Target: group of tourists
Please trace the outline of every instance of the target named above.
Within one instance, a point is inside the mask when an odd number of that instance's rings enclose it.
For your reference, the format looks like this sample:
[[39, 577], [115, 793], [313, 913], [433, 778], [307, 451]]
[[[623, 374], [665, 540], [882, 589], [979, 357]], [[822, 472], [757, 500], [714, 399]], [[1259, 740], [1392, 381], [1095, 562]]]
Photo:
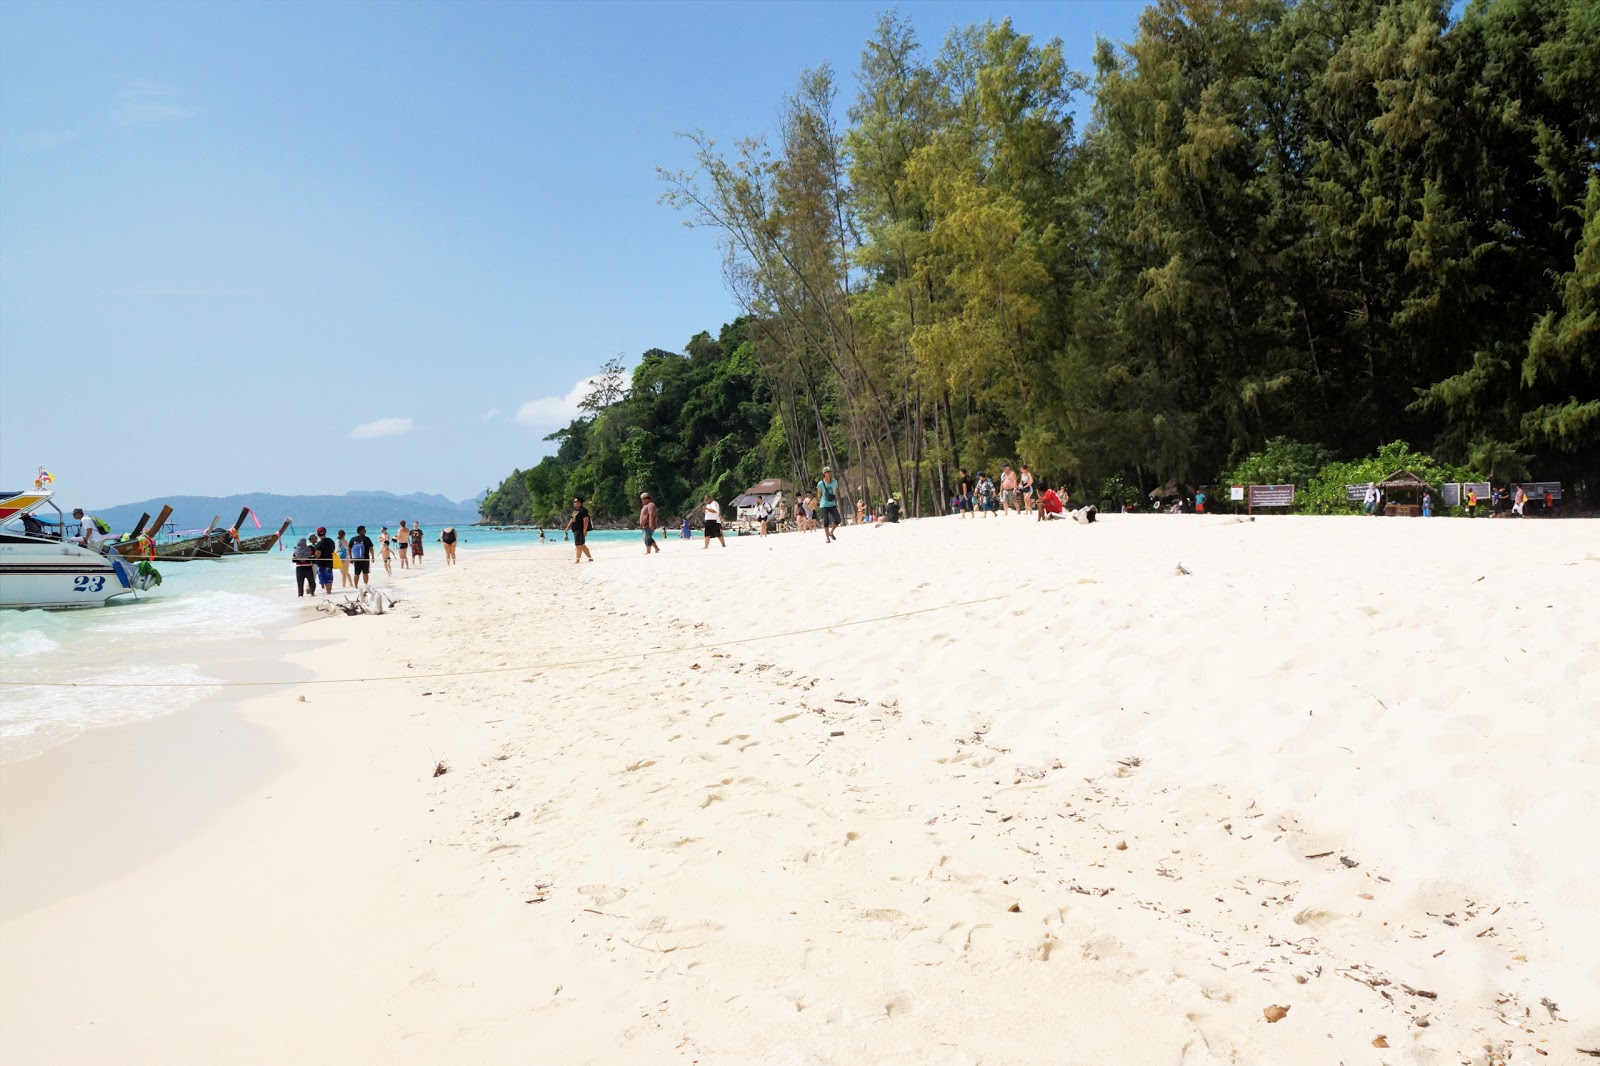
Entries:
[[[334, 573], [338, 572], [341, 588], [357, 589], [369, 584], [373, 560], [381, 561], [386, 575], [393, 576], [393, 564], [397, 559], [401, 569], [424, 566], [424, 531], [419, 521], [408, 527], [404, 519], [392, 535], [386, 525], [381, 528], [376, 542], [368, 535], [366, 525], [357, 526], [354, 536], [348, 537], [343, 529], [330, 536], [326, 527], [318, 526], [312, 538], [300, 537], [292, 553], [298, 596], [315, 595], [319, 586], [325, 595], [333, 594]], [[435, 540], [443, 545], [446, 565], [456, 565], [457, 532], [453, 527], [445, 527]]]
[[975, 475], [969, 474], [966, 468], [959, 468], [955, 495], [950, 500], [951, 510], [961, 518], [999, 516], [1015, 512], [1023, 515], [1036, 513], [1040, 500], [1033, 475], [1025, 464], [1014, 470], [1009, 464], [1003, 464], [998, 486], [984, 471], [978, 471]]

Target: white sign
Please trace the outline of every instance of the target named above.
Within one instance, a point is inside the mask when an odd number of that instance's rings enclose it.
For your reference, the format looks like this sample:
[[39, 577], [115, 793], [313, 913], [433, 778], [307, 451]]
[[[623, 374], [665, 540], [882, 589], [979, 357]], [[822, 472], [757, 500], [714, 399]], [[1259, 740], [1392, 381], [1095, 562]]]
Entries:
[[1233, 485], [1230, 490], [1230, 497], [1232, 501], [1243, 501], [1245, 497], [1245, 491], [1244, 486], [1238, 485]]

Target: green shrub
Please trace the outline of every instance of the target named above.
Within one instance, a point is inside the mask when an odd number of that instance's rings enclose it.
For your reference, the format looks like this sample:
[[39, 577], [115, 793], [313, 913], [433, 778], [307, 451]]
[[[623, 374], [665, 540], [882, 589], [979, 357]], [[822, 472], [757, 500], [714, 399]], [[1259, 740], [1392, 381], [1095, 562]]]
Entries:
[[[1346, 514], [1358, 509], [1360, 505], [1347, 501], [1346, 485], [1380, 481], [1401, 469], [1409, 470], [1441, 492], [1444, 483], [1483, 480], [1467, 468], [1442, 463], [1425, 454], [1413, 450], [1405, 441], [1394, 441], [1381, 447], [1375, 455], [1346, 462], [1330, 462], [1306, 482], [1300, 483], [1296, 495], [1296, 512], [1315, 514]], [[1446, 512], [1441, 498], [1435, 497], [1435, 513]]]
[[1319, 445], [1297, 442], [1281, 436], [1269, 441], [1264, 449], [1247, 456], [1230, 471], [1220, 477], [1219, 485], [1275, 485], [1293, 484], [1304, 489], [1316, 474], [1335, 459], [1334, 454]]

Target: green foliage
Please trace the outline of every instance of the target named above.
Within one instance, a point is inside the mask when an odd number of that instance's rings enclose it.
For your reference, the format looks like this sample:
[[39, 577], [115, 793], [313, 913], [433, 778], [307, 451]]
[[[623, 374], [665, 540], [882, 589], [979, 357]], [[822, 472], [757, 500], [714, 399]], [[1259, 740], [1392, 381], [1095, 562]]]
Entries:
[[1276, 437], [1269, 441], [1264, 449], [1251, 454], [1217, 480], [1219, 484], [1235, 485], [1293, 484], [1304, 487], [1309, 484], [1313, 477], [1336, 458], [1333, 454], [1321, 446], [1296, 442], [1284, 437]]
[[482, 512], [488, 522], [553, 524], [562, 521], [574, 496], [582, 496], [597, 522], [631, 522], [640, 492], [650, 492], [665, 515], [686, 512], [707, 492], [725, 501], [752, 483], [784, 472], [781, 425], [742, 321], [725, 326], [717, 340], [702, 332], [690, 341], [683, 355], [654, 348], [644, 353], [629, 380], [619, 358], [607, 361], [573, 423], [545, 439], [559, 443], [558, 451], [527, 471], [515, 471], [483, 501]]
[[[1346, 494], [1346, 485], [1381, 481], [1400, 470], [1408, 470], [1438, 489], [1447, 482], [1465, 482], [1483, 480], [1481, 475], [1465, 467], [1442, 463], [1427, 455], [1416, 451], [1404, 441], [1395, 441], [1381, 446], [1374, 455], [1352, 461], [1329, 463], [1305, 482], [1296, 482], [1300, 487], [1296, 494], [1295, 510], [1302, 513], [1325, 514], [1345, 514], [1356, 510], [1358, 505], [1348, 502]], [[1442, 502], [1436, 496], [1436, 505], [1442, 510]]]
[[[972, 469], [1006, 456], [1028, 461], [1039, 478], [1141, 491], [1172, 477], [1194, 483], [1232, 465], [1227, 481], [1300, 484], [1308, 507], [1343, 510], [1342, 486], [1408, 466], [1424, 477], [1464, 464], [1499, 478], [1564, 479], [1578, 498], [1600, 496], [1600, 125], [1593, 72], [1600, 67], [1600, 4], [1587, 0], [1255, 0], [1154, 0], [1127, 44], [1099, 41], [1091, 78], [1067, 67], [1060, 42], [1032, 39], [1007, 21], [954, 28], [940, 46], [925, 49], [908, 17], [886, 14], [864, 46], [844, 127], [835, 72], [825, 64], [800, 73], [771, 140], [741, 137], [726, 151], [701, 131], [690, 134], [697, 166], [663, 177], [665, 201], [724, 238], [725, 276], [746, 317], [678, 353], [648, 351], [628, 382], [619, 361], [608, 363], [554, 456], [490, 494], [485, 514], [555, 516], [574, 487], [593, 493], [601, 517], [624, 518], [643, 487], [674, 508], [706, 490], [724, 497], [765, 474], [808, 480], [825, 461], [874, 498], [898, 489], [913, 514], [942, 509], [958, 464]], [[1419, 443], [1389, 468], [1398, 437]]]

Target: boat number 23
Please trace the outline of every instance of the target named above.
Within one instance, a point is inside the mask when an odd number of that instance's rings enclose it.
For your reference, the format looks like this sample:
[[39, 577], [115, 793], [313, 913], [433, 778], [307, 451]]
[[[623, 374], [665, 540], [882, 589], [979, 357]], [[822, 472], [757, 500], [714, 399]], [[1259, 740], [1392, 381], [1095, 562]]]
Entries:
[[98, 592], [104, 588], [106, 580], [104, 576], [90, 576], [85, 575], [74, 578], [74, 592]]

